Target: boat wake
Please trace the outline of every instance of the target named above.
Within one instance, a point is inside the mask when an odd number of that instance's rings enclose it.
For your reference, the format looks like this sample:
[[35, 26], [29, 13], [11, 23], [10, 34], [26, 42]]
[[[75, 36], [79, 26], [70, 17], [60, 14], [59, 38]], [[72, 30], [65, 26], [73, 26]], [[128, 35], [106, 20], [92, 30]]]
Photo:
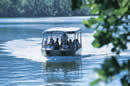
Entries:
[[41, 44], [41, 39], [39, 38], [31, 38], [27, 39], [21, 39], [17, 40], [9, 41], [6, 43], [5, 44], [4, 48], [6, 48], [4, 49], [12, 54], [12, 55], [18, 57], [16, 58], [21, 58], [30, 59], [34, 61], [42, 62], [46, 61], [46, 58], [42, 56], [41, 50], [41, 46], [40, 42]]
[[100, 55], [101, 58], [101, 56], [105, 57], [104, 56], [109, 54], [110, 52], [109, 53], [110, 49], [109, 48], [111, 47], [107, 46], [103, 46], [105, 47], [99, 49], [93, 48], [93, 46], [91, 44], [93, 40], [93, 34], [85, 34], [83, 35], [82, 48], [83, 46], [82, 51], [80, 56], [66, 56], [58, 57], [60, 56], [52, 57], [47, 57], [47, 58], [42, 55], [41, 48], [41, 40], [43, 39], [39, 38], [35, 38], [21, 39], [9, 41], [5, 43], [4, 48], [7, 51], [11, 53], [11, 55], [16, 56], [16, 58], [22, 58], [29, 59], [34, 61], [43, 62], [47, 60], [64, 60], [65, 62], [65, 59], [70, 60], [81, 58], [90, 57]]

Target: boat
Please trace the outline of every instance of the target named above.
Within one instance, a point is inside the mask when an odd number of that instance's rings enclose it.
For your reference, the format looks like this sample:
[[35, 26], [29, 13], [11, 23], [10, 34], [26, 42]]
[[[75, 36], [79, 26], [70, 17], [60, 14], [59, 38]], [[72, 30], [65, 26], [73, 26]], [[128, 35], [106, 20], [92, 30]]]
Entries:
[[[82, 35], [81, 30], [80, 28], [72, 27], [56, 27], [54, 28], [50, 28], [46, 30], [45, 29], [42, 33], [42, 42], [41, 44], [42, 48], [42, 52], [44, 56], [71, 56], [80, 55], [82, 46]], [[58, 43], [57, 44], [57, 45], [54, 44]], [[57, 48], [55, 47], [58, 46]], [[57, 41], [59, 42], [56, 42]]]

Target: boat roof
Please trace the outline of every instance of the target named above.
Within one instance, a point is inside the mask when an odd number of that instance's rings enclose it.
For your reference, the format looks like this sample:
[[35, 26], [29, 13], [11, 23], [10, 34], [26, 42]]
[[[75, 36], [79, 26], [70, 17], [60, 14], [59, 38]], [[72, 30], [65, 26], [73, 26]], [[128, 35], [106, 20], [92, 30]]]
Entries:
[[56, 27], [54, 28], [50, 28], [42, 32], [45, 33], [55, 33], [60, 32], [73, 33], [80, 32], [80, 28], [76, 27]]

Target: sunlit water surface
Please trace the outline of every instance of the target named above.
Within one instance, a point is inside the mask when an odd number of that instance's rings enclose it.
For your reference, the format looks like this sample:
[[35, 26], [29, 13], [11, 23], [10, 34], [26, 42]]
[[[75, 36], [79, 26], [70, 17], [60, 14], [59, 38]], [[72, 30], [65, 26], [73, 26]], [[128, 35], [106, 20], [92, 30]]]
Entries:
[[[94, 71], [94, 68], [99, 68], [104, 59], [108, 56], [113, 55], [110, 51], [111, 45], [107, 46], [103, 46], [105, 47], [99, 49], [93, 48], [91, 44], [93, 40], [93, 36], [94, 30], [86, 29], [82, 23], [83, 19], [88, 19], [88, 17], [68, 17], [54, 18], [48, 17], [50, 18], [18, 18], [8, 19], [8, 18], [0, 20], [0, 86], [89, 86], [89, 83], [94, 80], [98, 77]], [[80, 56], [56, 57], [52, 57], [48, 59], [42, 55], [41, 51], [42, 31], [51, 27], [80, 27], [84, 33], [82, 39], [83, 39], [82, 44], [83, 46], [82, 51]], [[128, 44], [128, 50], [122, 53], [121, 54], [120, 58], [117, 59], [121, 61], [129, 59], [130, 55], [130, 44]], [[107, 85], [103, 83], [98, 84], [98, 86], [121, 86], [119, 80], [118, 75], [113, 81], [113, 82]]]

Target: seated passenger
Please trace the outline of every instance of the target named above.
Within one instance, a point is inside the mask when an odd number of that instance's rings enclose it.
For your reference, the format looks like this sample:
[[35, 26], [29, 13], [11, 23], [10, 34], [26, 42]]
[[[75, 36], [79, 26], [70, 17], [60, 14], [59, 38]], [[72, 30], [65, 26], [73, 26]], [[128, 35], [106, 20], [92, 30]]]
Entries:
[[76, 48], [80, 48], [81, 46], [77, 38], [76, 40]]
[[77, 49], [81, 47], [80, 43], [79, 43], [78, 39], [74, 39], [73, 44], [75, 49]]
[[73, 48], [76, 49], [77, 48], [76, 45], [76, 39], [74, 39], [73, 42]]
[[60, 48], [59, 43], [59, 39], [57, 37], [55, 44], [54, 45], [55, 49], [59, 49]]
[[50, 48], [54, 48], [54, 42], [53, 38], [50, 38], [50, 45], [49, 43], [50, 47]]
[[61, 44], [66, 43], [67, 43], [68, 37], [66, 33], [62, 33], [64, 34], [61, 36]]
[[68, 45], [70, 46], [68, 47], [72, 49], [73, 48], [73, 44], [71, 39], [69, 39]]
[[44, 47], [47, 47], [48, 43], [46, 39], [44, 42]]

